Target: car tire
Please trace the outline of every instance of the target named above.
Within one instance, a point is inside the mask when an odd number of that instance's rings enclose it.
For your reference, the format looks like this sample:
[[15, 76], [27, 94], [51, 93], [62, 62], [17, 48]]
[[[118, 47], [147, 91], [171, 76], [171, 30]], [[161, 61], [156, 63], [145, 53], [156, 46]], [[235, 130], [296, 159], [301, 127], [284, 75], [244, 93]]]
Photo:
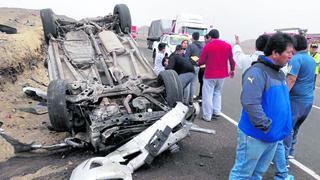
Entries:
[[12, 27], [1, 24], [0, 25], [0, 32], [5, 32], [7, 34], [16, 34], [17, 33], [17, 29]]
[[118, 16], [119, 20], [119, 24], [120, 28], [123, 33], [128, 34], [131, 32], [131, 17], [129, 9], [125, 4], [119, 4], [115, 6], [113, 14]]
[[164, 70], [166, 71], [161, 71], [158, 77], [158, 82], [159, 80], [160, 84], [164, 84], [165, 88], [165, 98], [167, 102], [170, 107], [174, 107], [175, 106], [177, 102], [182, 102], [183, 98], [183, 89], [179, 78], [177, 73], [173, 70]]
[[50, 38], [50, 33], [53, 37], [57, 37], [58, 32], [57, 31], [57, 26], [55, 22], [54, 15], [53, 11], [50, 9], [44, 9], [40, 10], [40, 15], [43, 27], [44, 35], [45, 40], [48, 45]]
[[71, 113], [68, 112], [66, 101], [66, 82], [63, 80], [55, 80], [51, 81], [48, 87], [47, 98], [47, 102], [48, 112], [51, 124], [54, 130], [59, 131], [70, 131], [71, 129], [71, 125], [72, 117]]

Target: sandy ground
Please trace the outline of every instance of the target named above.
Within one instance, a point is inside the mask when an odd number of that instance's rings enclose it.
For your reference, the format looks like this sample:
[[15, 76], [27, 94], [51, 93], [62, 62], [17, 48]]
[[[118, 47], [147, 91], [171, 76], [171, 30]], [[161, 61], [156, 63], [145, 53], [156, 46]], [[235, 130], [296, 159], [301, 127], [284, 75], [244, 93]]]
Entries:
[[[46, 90], [45, 86], [41, 85], [37, 82], [48, 84], [47, 72], [43, 65], [44, 56], [41, 51], [43, 40], [43, 34], [39, 11], [35, 10], [0, 8], [0, 24], [8, 25], [17, 28], [18, 32], [19, 33], [10, 35], [4, 33], [0, 33], [0, 69], [2, 73], [2, 77], [0, 74], [0, 84], [1, 88], [0, 95], [0, 119], [4, 124], [2, 127], [5, 131], [13, 137], [20, 140], [25, 143], [30, 143], [35, 140], [44, 144], [57, 142], [65, 137], [66, 133], [57, 133], [48, 131], [47, 126], [49, 123], [49, 119], [47, 114], [41, 115], [36, 115], [19, 110], [19, 109], [32, 107], [38, 103], [27, 97], [22, 93], [22, 87], [29, 86]], [[12, 147], [0, 137], [0, 162], [6, 160], [14, 155]]]
[[0, 68], [11, 66], [16, 66], [20, 63], [24, 63], [26, 57], [33, 57], [37, 56], [35, 52], [39, 51], [42, 40], [42, 27], [39, 12], [40, 11], [34, 10], [15, 9], [9, 8], [0, 8], [0, 24], [11, 26], [18, 29], [16, 34], [9, 35], [4, 33], [0, 33]]

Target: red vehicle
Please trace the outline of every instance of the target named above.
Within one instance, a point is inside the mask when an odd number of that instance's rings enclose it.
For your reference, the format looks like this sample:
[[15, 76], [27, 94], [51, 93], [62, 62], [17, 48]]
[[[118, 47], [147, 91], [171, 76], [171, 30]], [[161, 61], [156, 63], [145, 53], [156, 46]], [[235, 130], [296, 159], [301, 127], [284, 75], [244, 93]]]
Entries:
[[135, 40], [137, 37], [137, 26], [131, 26], [131, 35]]

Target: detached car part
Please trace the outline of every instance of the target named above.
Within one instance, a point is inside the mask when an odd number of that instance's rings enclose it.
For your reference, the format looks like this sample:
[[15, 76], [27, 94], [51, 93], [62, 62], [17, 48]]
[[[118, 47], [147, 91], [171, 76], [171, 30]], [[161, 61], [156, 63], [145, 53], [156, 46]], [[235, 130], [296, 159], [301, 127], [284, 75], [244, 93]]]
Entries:
[[75, 180], [79, 180], [84, 179], [88, 180], [105, 179], [123, 179], [130, 180], [132, 179], [131, 174], [137, 169], [146, 163], [150, 164], [154, 157], [158, 155], [185, 137], [186, 137], [191, 127], [185, 123], [185, 117], [188, 111], [188, 107], [179, 102], [177, 106], [170, 111], [146, 130], [142, 132], [130, 141], [105, 157], [98, 157], [89, 159], [80, 164], [73, 172], [70, 179]]
[[7, 34], [16, 34], [17, 33], [17, 29], [16, 28], [1, 24], [0, 25], [0, 32], [3, 32]]

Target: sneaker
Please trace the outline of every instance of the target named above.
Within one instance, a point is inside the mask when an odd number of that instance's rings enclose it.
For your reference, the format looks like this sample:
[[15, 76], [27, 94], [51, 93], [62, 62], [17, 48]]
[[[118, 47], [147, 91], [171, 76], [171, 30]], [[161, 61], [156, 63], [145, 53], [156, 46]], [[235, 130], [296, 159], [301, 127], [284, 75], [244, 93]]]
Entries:
[[218, 119], [220, 116], [221, 115], [213, 114], [211, 119]]
[[212, 121], [207, 119], [203, 117], [201, 118], [203, 121], [210, 122]]
[[294, 159], [294, 156], [292, 155], [288, 155], [288, 159]]

